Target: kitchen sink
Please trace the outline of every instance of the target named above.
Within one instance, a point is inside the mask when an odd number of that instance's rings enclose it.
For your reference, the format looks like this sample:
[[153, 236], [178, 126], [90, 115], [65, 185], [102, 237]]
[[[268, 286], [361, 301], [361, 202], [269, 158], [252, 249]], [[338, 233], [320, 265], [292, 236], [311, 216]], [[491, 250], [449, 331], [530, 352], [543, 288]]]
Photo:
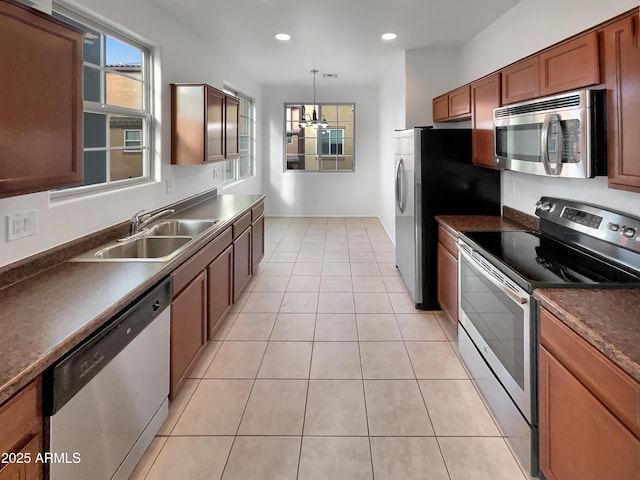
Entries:
[[183, 220], [172, 219], [168, 220], [165, 220], [148, 229], [148, 236], [169, 236], [174, 237], [185, 236], [194, 237], [199, 235], [219, 222], [219, 220]]
[[95, 259], [113, 259], [137, 261], [143, 260], [166, 261], [174, 257], [183, 250], [186, 245], [192, 240], [192, 237], [183, 236], [181, 237], [144, 237], [104, 248], [95, 253]]

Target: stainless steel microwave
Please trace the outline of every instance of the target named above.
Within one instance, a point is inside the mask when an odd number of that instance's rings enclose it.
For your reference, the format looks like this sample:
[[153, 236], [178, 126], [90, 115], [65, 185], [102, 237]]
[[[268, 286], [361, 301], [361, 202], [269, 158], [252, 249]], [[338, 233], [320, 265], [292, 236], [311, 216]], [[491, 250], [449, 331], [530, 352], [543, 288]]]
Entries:
[[573, 178], [587, 178], [606, 174], [606, 145], [605, 90], [581, 90], [504, 106], [494, 110], [494, 131], [495, 165], [504, 169], [539, 175]]

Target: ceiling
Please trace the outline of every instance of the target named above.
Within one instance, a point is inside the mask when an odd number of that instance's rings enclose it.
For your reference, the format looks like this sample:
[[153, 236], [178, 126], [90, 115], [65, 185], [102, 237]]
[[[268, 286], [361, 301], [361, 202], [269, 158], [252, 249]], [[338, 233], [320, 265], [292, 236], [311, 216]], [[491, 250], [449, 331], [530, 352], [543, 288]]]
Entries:
[[[335, 80], [320, 80], [326, 85], [357, 85], [377, 83], [402, 50], [421, 48], [437, 48], [456, 47], [463, 44], [515, 5], [520, 0], [180, 0], [152, 0], [164, 11], [204, 41], [216, 45], [224, 44], [224, 50], [257, 80], [266, 85], [308, 85], [311, 81], [310, 69], [317, 69], [322, 73], [336, 73], [340, 76]], [[380, 35], [389, 31], [397, 33], [399, 38], [391, 42], [381, 40]], [[288, 42], [275, 40], [274, 35], [281, 32], [289, 33], [293, 38]]]

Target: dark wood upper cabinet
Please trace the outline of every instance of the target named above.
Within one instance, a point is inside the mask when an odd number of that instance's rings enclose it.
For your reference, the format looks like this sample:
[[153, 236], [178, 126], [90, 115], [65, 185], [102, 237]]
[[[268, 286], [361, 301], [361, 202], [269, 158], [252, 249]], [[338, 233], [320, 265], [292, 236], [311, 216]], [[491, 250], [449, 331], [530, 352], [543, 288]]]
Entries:
[[493, 110], [501, 106], [501, 74], [498, 72], [476, 81], [471, 84], [472, 137], [472, 161], [474, 165], [495, 168], [494, 125], [493, 114]]
[[449, 113], [449, 118], [457, 117], [470, 114], [471, 110], [470, 93], [470, 85], [466, 85], [456, 89], [448, 93]]
[[640, 192], [640, 137], [637, 133], [637, 127], [640, 123], [640, 28], [637, 9], [633, 14], [605, 27], [599, 32], [602, 57], [603, 82], [606, 83], [608, 165], [609, 187], [613, 188]]
[[82, 33], [43, 13], [12, 2], [0, 1], [0, 92], [3, 92], [0, 119], [0, 198], [78, 184], [82, 184]]
[[540, 77], [540, 95], [548, 95], [598, 84], [600, 79], [599, 70], [598, 41], [596, 31], [578, 37], [543, 52], [539, 55], [540, 67], [539, 71]]
[[225, 156], [227, 159], [236, 158], [239, 156], [239, 141], [238, 137], [239, 127], [239, 100], [233, 97], [227, 96], [226, 98], [225, 111]]
[[432, 104], [432, 118], [434, 122], [446, 120], [449, 116], [449, 104], [448, 93], [440, 96], [433, 99]]
[[539, 79], [539, 60], [538, 55], [530, 58], [523, 60], [501, 70], [502, 78], [502, 96], [501, 100], [503, 105], [526, 100], [540, 96]]
[[238, 156], [238, 138], [239, 104], [238, 100], [208, 85], [200, 84], [171, 84], [171, 120], [172, 164], [191, 165], [215, 162]]

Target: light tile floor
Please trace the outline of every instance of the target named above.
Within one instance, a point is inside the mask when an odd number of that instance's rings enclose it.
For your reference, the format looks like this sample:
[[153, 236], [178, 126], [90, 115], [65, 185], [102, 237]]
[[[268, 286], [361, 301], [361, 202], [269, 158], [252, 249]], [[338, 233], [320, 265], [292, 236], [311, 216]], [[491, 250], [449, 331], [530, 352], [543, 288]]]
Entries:
[[440, 312], [422, 312], [415, 310], [394, 265], [394, 248], [377, 218], [267, 218], [265, 236], [265, 257], [244, 293], [234, 307], [170, 409], [169, 417], [133, 474], [132, 479], [228, 480], [309, 479], [524, 480], [524, 476], [456, 354], [455, 334]]

